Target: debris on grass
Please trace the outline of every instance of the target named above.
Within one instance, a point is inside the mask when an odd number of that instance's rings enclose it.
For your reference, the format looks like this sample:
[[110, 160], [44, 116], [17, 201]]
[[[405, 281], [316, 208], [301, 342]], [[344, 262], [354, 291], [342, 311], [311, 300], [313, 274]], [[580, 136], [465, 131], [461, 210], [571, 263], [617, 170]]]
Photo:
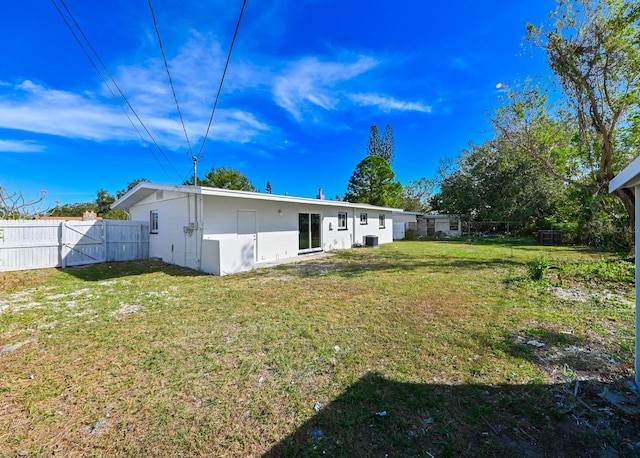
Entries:
[[133, 313], [140, 311], [140, 306], [136, 305], [121, 303], [121, 307], [118, 310], [111, 313], [111, 316], [128, 314]]
[[90, 434], [97, 436], [101, 435], [103, 431], [103, 429], [107, 421], [110, 417], [110, 416], [109, 412], [103, 418], [99, 420], [93, 425], [88, 426], [84, 429], [85, 433]]
[[14, 351], [22, 347], [23, 346], [28, 344], [35, 343], [38, 341], [36, 338], [33, 338], [20, 342], [10, 345], [5, 346], [0, 349], [0, 354], [6, 354]]
[[528, 342], [527, 340], [527, 345], [533, 346], [537, 348], [540, 348], [545, 346], [545, 343], [543, 343], [537, 340], [529, 340]]
[[629, 415], [634, 416], [640, 415], [640, 405], [639, 407], [636, 399], [631, 399], [623, 393], [610, 391], [607, 387], [603, 387], [605, 388], [597, 395], [607, 401], [623, 412]]

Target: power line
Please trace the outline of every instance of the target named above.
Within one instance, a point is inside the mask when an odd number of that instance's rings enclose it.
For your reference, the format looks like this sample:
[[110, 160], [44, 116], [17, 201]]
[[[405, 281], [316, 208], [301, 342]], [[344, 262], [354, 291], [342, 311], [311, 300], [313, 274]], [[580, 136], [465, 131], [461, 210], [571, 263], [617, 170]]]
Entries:
[[164, 50], [160, 34], [151, 0], [148, 0], [149, 9], [150, 9], [161, 53], [163, 58], [164, 64], [171, 88], [181, 123], [188, 147], [190, 155], [193, 156], [193, 153], [191, 145], [186, 129], [182, 113], [180, 108], [175, 89], [170, 72], [166, 56]]
[[[76, 41], [112, 96], [123, 112], [144, 143], [167, 176], [172, 181], [171, 177], [162, 163], [153, 151], [149, 144], [137, 127], [118, 98], [113, 91], [91, 56], [67, 19], [54, 0], [50, 0]], [[120, 95], [145, 131], [155, 146], [178, 177], [179, 173], [175, 168], [165, 153], [139, 116], [111, 74], [84, 32], [63, 0], [59, 0], [62, 5], [98, 61], [109, 77], [111, 81], [118, 91]]]
[[230, 61], [231, 55], [238, 32], [244, 9], [246, 4], [246, 0], [244, 0], [238, 19], [232, 41], [228, 52], [226, 61], [225, 65], [219, 86], [212, 110], [206, 131], [196, 159], [198, 159], [201, 155], [208, 137], [208, 136], [213, 119], [220, 95], [227, 70]]

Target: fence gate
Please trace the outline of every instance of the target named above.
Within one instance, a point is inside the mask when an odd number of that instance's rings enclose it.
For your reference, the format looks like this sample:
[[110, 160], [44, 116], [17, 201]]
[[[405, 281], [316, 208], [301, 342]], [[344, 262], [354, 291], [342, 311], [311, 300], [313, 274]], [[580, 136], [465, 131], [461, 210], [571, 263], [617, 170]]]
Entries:
[[73, 266], [105, 262], [107, 260], [106, 255], [106, 244], [105, 223], [102, 221], [75, 221], [71, 222], [63, 222], [61, 228], [61, 249], [62, 267]]

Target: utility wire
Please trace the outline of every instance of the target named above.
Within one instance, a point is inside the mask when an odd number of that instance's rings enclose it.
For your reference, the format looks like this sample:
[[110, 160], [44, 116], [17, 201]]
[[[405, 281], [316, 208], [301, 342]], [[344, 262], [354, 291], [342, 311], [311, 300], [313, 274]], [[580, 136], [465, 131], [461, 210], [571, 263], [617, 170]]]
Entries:
[[154, 26], [158, 40], [159, 45], [161, 53], [163, 58], [164, 64], [171, 88], [176, 106], [182, 126], [188, 147], [191, 158], [193, 155], [193, 153], [191, 145], [186, 129], [183, 117], [177, 97], [175, 89], [169, 69], [168, 62], [164, 50], [163, 45], [160, 34], [151, 0], [148, 0], [149, 7], [153, 20]]
[[[108, 90], [144, 143], [169, 179], [172, 180], [170, 175], [149, 144], [135, 124], [118, 98], [114, 93], [110, 86], [84, 45], [63, 13], [60, 9], [55, 0], [50, 0], [62, 19], [94, 69], [100, 77]], [[173, 170], [178, 177], [179, 173], [175, 168], [165, 153], [134, 109], [108, 69], [99, 56], [97, 52], [63, 0], [59, 0], [62, 5], [98, 61], [109, 77], [111, 81], [118, 91], [120, 95], [145, 131], [155, 146]]]
[[246, 4], [246, 0], [244, 0], [238, 19], [233, 37], [227, 56], [226, 62], [218, 89], [217, 93], [207, 127], [201, 146], [200, 146], [196, 160], [199, 159], [206, 143], [213, 119], [220, 95], [227, 70], [230, 61], [231, 55], [238, 32], [244, 9]]

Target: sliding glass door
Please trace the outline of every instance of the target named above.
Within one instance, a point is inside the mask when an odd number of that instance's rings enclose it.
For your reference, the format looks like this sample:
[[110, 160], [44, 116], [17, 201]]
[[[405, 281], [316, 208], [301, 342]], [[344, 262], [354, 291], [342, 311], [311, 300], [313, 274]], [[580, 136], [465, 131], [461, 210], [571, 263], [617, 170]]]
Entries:
[[312, 213], [299, 213], [299, 252], [321, 251], [321, 215]]

